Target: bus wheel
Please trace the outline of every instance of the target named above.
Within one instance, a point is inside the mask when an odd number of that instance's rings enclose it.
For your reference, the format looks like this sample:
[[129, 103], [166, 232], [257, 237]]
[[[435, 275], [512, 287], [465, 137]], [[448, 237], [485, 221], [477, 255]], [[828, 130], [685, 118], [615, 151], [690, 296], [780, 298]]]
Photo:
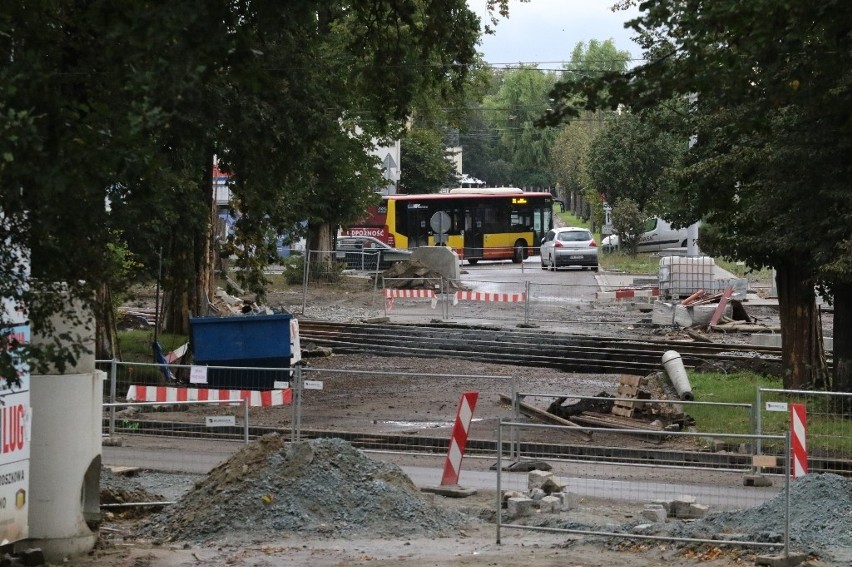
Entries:
[[528, 257], [525, 240], [518, 240], [515, 244], [513, 253], [512, 262], [515, 263], [520, 263]]
[[469, 258], [471, 259], [467, 259], [469, 265], [475, 265], [478, 263], [478, 259], [474, 258]]

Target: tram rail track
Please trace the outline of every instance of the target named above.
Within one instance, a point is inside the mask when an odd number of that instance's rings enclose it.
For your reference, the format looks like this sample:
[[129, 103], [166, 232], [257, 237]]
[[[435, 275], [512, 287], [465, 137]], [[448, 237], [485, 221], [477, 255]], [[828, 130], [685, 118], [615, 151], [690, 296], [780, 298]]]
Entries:
[[662, 353], [675, 349], [681, 356], [685, 365], [692, 367], [705, 366], [724, 368], [736, 364], [780, 365], [781, 348], [775, 347], [707, 343], [654, 339], [642, 340], [554, 333], [527, 330], [472, 326], [378, 324], [360, 323], [335, 323], [300, 321], [300, 337], [303, 342], [330, 348], [335, 352], [343, 354], [368, 353], [385, 356], [405, 356], [463, 358], [468, 360], [558, 369], [569, 372], [645, 374], [660, 370]]

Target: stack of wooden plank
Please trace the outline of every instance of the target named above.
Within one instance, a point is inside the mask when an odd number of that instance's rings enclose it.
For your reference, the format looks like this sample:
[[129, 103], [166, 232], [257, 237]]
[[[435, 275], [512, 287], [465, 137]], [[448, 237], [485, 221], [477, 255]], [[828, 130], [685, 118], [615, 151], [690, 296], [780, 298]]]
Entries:
[[636, 410], [641, 408], [642, 402], [638, 400], [640, 396], [640, 388], [642, 381], [642, 377], [637, 375], [621, 375], [616, 398], [629, 398], [636, 401], [629, 401], [621, 399], [617, 399], [614, 403], [611, 413], [616, 416], [632, 418]]

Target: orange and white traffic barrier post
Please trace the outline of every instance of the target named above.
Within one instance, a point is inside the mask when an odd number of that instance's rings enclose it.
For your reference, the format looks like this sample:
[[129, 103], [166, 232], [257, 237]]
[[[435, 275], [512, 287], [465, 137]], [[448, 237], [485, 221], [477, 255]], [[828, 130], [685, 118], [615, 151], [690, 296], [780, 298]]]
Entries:
[[792, 464], [791, 469], [793, 478], [798, 478], [808, 473], [807, 451], [806, 432], [807, 434], [806, 415], [806, 406], [803, 404], [791, 404], [791, 426], [790, 424], [791, 434]]
[[461, 396], [444, 469], [441, 485], [446, 486], [458, 485], [459, 477], [470, 426], [478, 397], [478, 392], [465, 392]]

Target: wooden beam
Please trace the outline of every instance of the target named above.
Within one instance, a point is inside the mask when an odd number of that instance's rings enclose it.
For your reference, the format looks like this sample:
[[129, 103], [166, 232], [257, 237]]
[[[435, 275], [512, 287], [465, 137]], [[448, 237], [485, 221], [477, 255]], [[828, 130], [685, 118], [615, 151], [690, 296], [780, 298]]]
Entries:
[[[543, 421], [576, 429], [587, 441], [591, 441], [592, 437], [591, 432], [582, 428], [581, 426], [567, 419], [551, 414], [544, 410], [539, 409], [524, 402], [519, 402], [519, 409], [526, 415]], [[511, 404], [512, 400], [511, 396], [500, 394], [501, 401]]]

